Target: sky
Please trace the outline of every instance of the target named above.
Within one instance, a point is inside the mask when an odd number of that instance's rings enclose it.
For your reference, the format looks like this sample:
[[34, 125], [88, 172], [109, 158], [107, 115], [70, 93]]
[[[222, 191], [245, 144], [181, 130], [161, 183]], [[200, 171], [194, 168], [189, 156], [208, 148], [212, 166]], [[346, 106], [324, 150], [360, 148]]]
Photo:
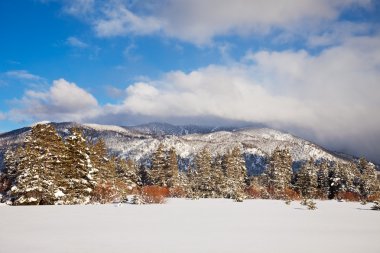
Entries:
[[380, 1], [372, 0], [251, 0], [147, 0], [143, 1], [133, 0], [2, 0], [0, 4], [0, 133], [42, 121], [73, 121], [85, 123], [132, 125], [156, 121], [178, 124], [235, 125], [258, 124], [285, 131], [313, 141], [329, 149], [345, 152], [380, 162]]

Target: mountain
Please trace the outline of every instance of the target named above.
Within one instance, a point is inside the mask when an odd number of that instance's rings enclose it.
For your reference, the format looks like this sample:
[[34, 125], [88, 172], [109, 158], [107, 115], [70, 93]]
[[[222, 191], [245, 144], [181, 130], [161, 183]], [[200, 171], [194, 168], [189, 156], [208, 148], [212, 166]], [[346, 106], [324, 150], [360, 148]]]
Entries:
[[[151, 123], [137, 126], [125, 127], [121, 126], [90, 124], [81, 124], [70, 122], [52, 123], [60, 135], [64, 137], [69, 134], [69, 129], [73, 127], [82, 127], [85, 137], [90, 141], [95, 141], [101, 138], [105, 141], [107, 147], [110, 153], [119, 156], [133, 159], [142, 163], [149, 163], [151, 154], [156, 150], [161, 141], [167, 149], [174, 146], [179, 156], [180, 168], [186, 168], [192, 161], [196, 153], [205, 147], [209, 149], [212, 155], [222, 155], [237, 146], [243, 151], [249, 174], [259, 174], [264, 170], [267, 163], [268, 158], [276, 147], [285, 148], [289, 149], [294, 161], [294, 168], [296, 169], [305, 161], [311, 157], [316, 160], [322, 160], [346, 162], [350, 160], [351, 156], [345, 155], [338, 155], [319, 146], [313, 143], [290, 134], [267, 128], [243, 128], [225, 127], [221, 128], [191, 125], [183, 126], [177, 126], [164, 123]], [[31, 127], [27, 127], [0, 134], [0, 167], [3, 164], [2, 159], [6, 150], [21, 143], [26, 134], [30, 131]]]
[[136, 126], [128, 127], [128, 129], [133, 129], [138, 131], [138, 132], [147, 134], [155, 136], [174, 135], [179, 136], [191, 134], [205, 134], [213, 132], [222, 131], [232, 131], [236, 129], [235, 127], [218, 127], [208, 126], [188, 125], [178, 126], [165, 123], [155, 122]]

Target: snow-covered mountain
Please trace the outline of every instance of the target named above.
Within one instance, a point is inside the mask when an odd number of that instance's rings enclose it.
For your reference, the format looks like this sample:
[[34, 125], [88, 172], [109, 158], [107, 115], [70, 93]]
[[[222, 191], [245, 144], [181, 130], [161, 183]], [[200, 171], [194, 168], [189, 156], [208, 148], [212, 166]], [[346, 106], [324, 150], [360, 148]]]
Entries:
[[[241, 148], [245, 156], [246, 164], [250, 174], [256, 174], [262, 172], [266, 165], [268, 157], [276, 147], [285, 148], [289, 149], [294, 161], [295, 168], [303, 162], [311, 157], [316, 160], [324, 159], [331, 161], [348, 161], [350, 156], [340, 156], [321, 147], [313, 143], [289, 134], [267, 128], [237, 128], [227, 127], [221, 128], [198, 126], [191, 125], [187, 126], [176, 126], [164, 123], [152, 123], [138, 126], [126, 127], [108, 125], [86, 124], [71, 123], [52, 123], [60, 134], [64, 137], [69, 134], [69, 129], [73, 127], [79, 127], [83, 128], [85, 137], [91, 141], [95, 141], [100, 138], [104, 140], [110, 152], [116, 155], [130, 158], [144, 163], [148, 161], [151, 155], [157, 148], [161, 141], [167, 149], [174, 147], [179, 155], [181, 167], [184, 168], [192, 161], [196, 153], [205, 147], [210, 150], [211, 154], [215, 156], [218, 154], [222, 155], [237, 146]], [[0, 134], [0, 164], [2, 164], [2, 157], [6, 149], [19, 144], [30, 130], [30, 126], [6, 133]]]

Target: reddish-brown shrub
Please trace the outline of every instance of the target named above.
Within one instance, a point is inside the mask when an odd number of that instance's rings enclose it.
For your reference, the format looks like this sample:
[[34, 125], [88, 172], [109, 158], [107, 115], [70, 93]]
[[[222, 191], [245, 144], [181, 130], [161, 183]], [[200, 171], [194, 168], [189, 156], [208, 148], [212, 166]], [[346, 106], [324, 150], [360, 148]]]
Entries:
[[101, 182], [96, 185], [92, 193], [92, 199], [94, 202], [98, 202], [102, 204], [109, 203], [113, 202], [114, 201], [120, 197], [120, 195], [116, 188], [115, 188], [113, 183], [109, 182]]
[[187, 196], [187, 193], [185, 189], [179, 186], [176, 186], [169, 189], [169, 195], [170, 197], [179, 198], [183, 198]]
[[168, 188], [167, 187], [153, 186], [143, 186], [141, 190], [141, 196], [144, 203], [160, 203], [160, 204], [165, 202], [165, 198], [169, 196], [170, 196], [170, 192]]
[[339, 198], [347, 201], [360, 201], [361, 199], [361, 198], [360, 194], [351, 192], [340, 192], [338, 195]]
[[266, 189], [257, 188], [259, 187], [250, 186], [250, 187], [245, 190], [247, 191], [245, 191], [249, 199], [250, 198], [254, 199], [263, 198], [263, 191]]
[[301, 198], [300, 194], [294, 190], [290, 188], [287, 188], [285, 189], [283, 194], [286, 199], [295, 200], [300, 200]]
[[316, 192], [315, 197], [317, 199], [324, 200], [328, 199], [328, 194], [324, 191], [318, 189]]
[[367, 201], [371, 202], [376, 201], [380, 199], [380, 193], [378, 192], [379, 193], [375, 193], [369, 196], [368, 195]]
[[114, 185], [114, 186], [117, 190], [122, 196], [125, 196], [133, 194], [137, 194], [139, 192], [137, 187], [136, 185], [132, 185], [132, 186], [128, 184], [121, 180], [115, 180]]

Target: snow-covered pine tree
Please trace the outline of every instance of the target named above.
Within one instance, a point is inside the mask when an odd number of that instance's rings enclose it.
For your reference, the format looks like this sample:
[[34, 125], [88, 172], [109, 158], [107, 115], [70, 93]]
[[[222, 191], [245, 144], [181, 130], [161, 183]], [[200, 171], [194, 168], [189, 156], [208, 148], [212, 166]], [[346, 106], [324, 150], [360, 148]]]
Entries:
[[150, 172], [142, 162], [138, 167], [138, 178], [140, 179], [141, 185], [152, 185], [153, 183], [151, 181], [151, 177], [149, 172]]
[[166, 176], [166, 185], [169, 187], [174, 187], [179, 186], [179, 172], [177, 156], [176, 150], [173, 146], [169, 151], [169, 153], [167, 157], [165, 166]]
[[182, 178], [182, 180], [185, 179], [185, 180], [187, 183], [187, 196], [192, 199], [199, 198], [197, 186], [197, 179], [198, 175], [194, 164], [191, 164], [187, 169], [185, 172], [186, 177], [184, 178]]
[[214, 185], [214, 189], [216, 197], [223, 197], [226, 195], [227, 191], [226, 178], [224, 174], [222, 163], [223, 159], [223, 157], [219, 155], [217, 155], [214, 159], [212, 163], [212, 174], [211, 172], [212, 181]]
[[243, 196], [246, 185], [247, 177], [245, 163], [244, 158], [242, 157], [240, 149], [236, 146], [232, 151], [225, 154], [222, 164], [226, 178], [226, 193], [225, 197], [230, 198], [235, 198], [238, 196]]
[[304, 198], [315, 198], [316, 196], [317, 189], [318, 185], [318, 182], [317, 169], [313, 159], [311, 158], [309, 161], [304, 164], [298, 172], [297, 175], [296, 187]]
[[330, 189], [329, 182], [329, 166], [327, 162], [326, 161], [322, 161], [318, 166], [317, 176], [318, 188], [318, 192], [319, 198], [325, 199], [328, 198], [329, 194], [329, 187]]
[[6, 201], [11, 201], [9, 194], [7, 194], [12, 184], [15, 180], [18, 174], [18, 166], [20, 162], [22, 159], [21, 154], [23, 154], [23, 150], [22, 146], [17, 148], [10, 148], [5, 152], [4, 157], [4, 169], [0, 174], [0, 193], [2, 197], [1, 201], [7, 202]]
[[379, 183], [377, 179], [376, 168], [375, 170], [375, 165], [369, 162], [364, 158], [360, 158], [358, 165], [358, 169], [360, 173], [359, 187], [361, 195], [364, 199], [366, 199], [371, 195], [379, 191]]
[[122, 159], [118, 158], [117, 160], [116, 158], [116, 172], [118, 177], [131, 188], [134, 188], [142, 184], [139, 175], [138, 171], [138, 167], [133, 160], [129, 159]]
[[246, 187], [247, 178], [247, 174], [244, 157], [243, 156], [241, 152], [240, 148], [236, 147], [232, 150], [232, 153], [234, 176], [235, 183], [239, 192], [243, 192]]
[[284, 191], [291, 186], [292, 173], [292, 159], [290, 153], [288, 149], [282, 149], [276, 148], [271, 155], [269, 164], [265, 172], [265, 173], [268, 178], [268, 183], [269, 187], [273, 190], [275, 196], [272, 197], [279, 198], [283, 198]]
[[195, 189], [199, 197], [207, 198], [211, 197], [215, 197], [215, 193], [212, 180], [211, 169], [211, 155], [207, 148], [203, 148], [196, 156], [195, 161], [196, 174], [194, 179], [195, 181]]
[[85, 204], [90, 202], [91, 195], [96, 184], [96, 175], [98, 171], [93, 165], [90, 157], [91, 155], [91, 151], [85, 139], [83, 138], [81, 130], [77, 128], [72, 128], [74, 129], [70, 129], [71, 133], [66, 139], [67, 150], [66, 155], [66, 165], [65, 182], [67, 189], [67, 193], [65, 197], [65, 203], [70, 204]]
[[152, 161], [152, 166], [150, 172], [149, 170], [150, 183], [154, 185], [162, 186], [166, 187], [167, 185], [166, 178], [167, 174], [165, 170], [166, 162], [166, 155], [164, 149], [164, 144], [160, 143], [157, 149], [153, 154]]
[[116, 176], [115, 166], [115, 160], [111, 158], [111, 160], [108, 156], [107, 148], [103, 139], [98, 139], [94, 144], [90, 146], [90, 159], [92, 163], [92, 165], [97, 171], [97, 176], [98, 180], [105, 181], [110, 181], [115, 180]]
[[16, 154], [12, 157], [7, 158], [16, 161], [13, 168], [10, 168], [11, 174], [14, 178], [9, 194], [15, 205], [26, 205], [53, 204], [60, 200], [64, 195], [65, 188], [62, 184], [63, 169], [64, 165], [63, 163], [65, 148], [64, 144], [61, 138], [57, 133], [53, 126], [49, 124], [38, 124], [33, 126], [30, 133], [25, 140], [22, 148], [18, 149]]

